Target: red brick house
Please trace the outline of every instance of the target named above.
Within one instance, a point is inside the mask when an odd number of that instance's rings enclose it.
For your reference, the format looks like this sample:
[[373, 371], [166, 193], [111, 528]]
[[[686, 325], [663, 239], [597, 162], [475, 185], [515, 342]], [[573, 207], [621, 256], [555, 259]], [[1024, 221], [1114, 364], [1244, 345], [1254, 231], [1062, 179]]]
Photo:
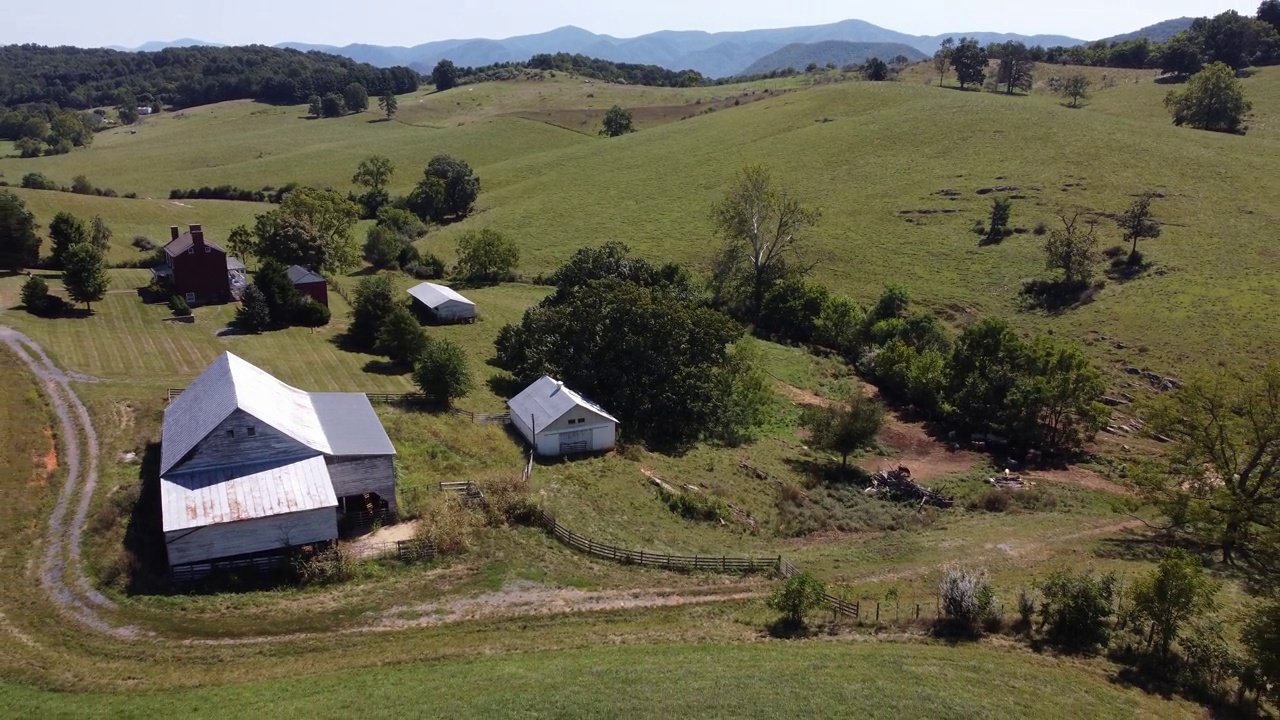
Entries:
[[171, 226], [171, 241], [163, 247], [166, 263], [153, 269], [154, 274], [171, 282], [177, 295], [184, 298], [189, 305], [226, 303], [238, 299], [247, 282], [245, 265], [239, 260], [229, 256], [225, 249], [205, 238], [201, 225], [193, 224], [186, 233], [180, 233], [177, 226]]
[[287, 274], [290, 280], [302, 294], [311, 298], [321, 305], [328, 306], [327, 291], [327, 285], [325, 279], [317, 273], [298, 265], [292, 265], [287, 270]]

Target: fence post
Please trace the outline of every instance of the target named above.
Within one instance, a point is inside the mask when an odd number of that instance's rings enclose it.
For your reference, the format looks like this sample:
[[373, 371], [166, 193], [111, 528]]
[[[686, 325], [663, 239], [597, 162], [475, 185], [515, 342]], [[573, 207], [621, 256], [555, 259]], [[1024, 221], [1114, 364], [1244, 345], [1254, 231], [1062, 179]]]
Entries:
[[878, 600], [876, 603], [876, 611], [875, 620], [878, 625], [880, 618], [880, 603]]

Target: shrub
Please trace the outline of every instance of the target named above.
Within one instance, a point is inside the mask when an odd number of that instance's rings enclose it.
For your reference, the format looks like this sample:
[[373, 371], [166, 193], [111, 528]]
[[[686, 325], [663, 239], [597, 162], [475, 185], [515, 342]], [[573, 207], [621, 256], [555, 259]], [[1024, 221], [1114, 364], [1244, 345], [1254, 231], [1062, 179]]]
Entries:
[[980, 509], [989, 512], [1006, 512], [1011, 504], [1010, 491], [1002, 489], [993, 489], [986, 492], [974, 501], [970, 506], [974, 509]]
[[459, 345], [448, 339], [429, 339], [424, 350], [418, 360], [413, 375], [414, 382], [430, 401], [449, 406], [452, 400], [465, 396], [473, 386], [472, 373], [465, 354]]
[[32, 172], [24, 175], [21, 181], [21, 187], [28, 189], [45, 190], [57, 190], [58, 186], [41, 173], [36, 172]]
[[523, 524], [531, 522], [537, 515], [539, 508], [531, 496], [528, 485], [519, 475], [500, 475], [479, 481], [477, 485], [482, 493], [486, 518], [490, 525], [501, 526], [512, 524]]
[[1019, 592], [1017, 599], [1017, 609], [1019, 617], [1018, 624], [1018, 628], [1020, 632], [1029, 632], [1032, 626], [1036, 608], [1035, 598], [1031, 591], [1023, 587]]
[[145, 236], [138, 235], [134, 237], [131, 243], [133, 247], [142, 252], [150, 252], [156, 250], [156, 244]]
[[659, 495], [671, 511], [687, 519], [693, 520], [720, 521], [728, 518], [730, 512], [725, 502], [709, 494], [690, 491], [682, 491], [672, 492], [659, 487]]
[[78, 175], [73, 178], [71, 190], [74, 194], [91, 195], [95, 194], [95, 188], [85, 175]]
[[183, 297], [179, 295], [172, 295], [168, 302], [168, 306], [174, 315], [179, 317], [192, 315], [190, 307]]
[[805, 571], [784, 580], [780, 588], [768, 599], [768, 606], [782, 613], [781, 621], [787, 628], [796, 629], [805, 627], [805, 616], [807, 612], [819, 606], [825, 593], [825, 585]]
[[308, 558], [298, 560], [295, 564], [295, 569], [300, 585], [321, 585], [346, 581], [355, 577], [359, 562], [357, 556], [343, 544], [337, 543]]
[[455, 495], [447, 495], [424, 507], [414, 540], [432, 544], [440, 555], [451, 555], [460, 554], [468, 550], [471, 546], [475, 529], [475, 523], [472, 515], [463, 507], [461, 498]]
[[993, 615], [994, 593], [984, 570], [972, 570], [956, 567], [946, 569], [939, 585], [939, 593], [943, 617], [941, 621], [943, 630], [971, 636], [978, 635], [983, 624]]
[[444, 262], [437, 256], [428, 252], [421, 260], [408, 263], [402, 269], [410, 276], [420, 280], [429, 280], [440, 279], [445, 276], [446, 268]]
[[21, 302], [28, 312], [34, 314], [40, 315], [50, 296], [47, 283], [42, 278], [32, 275], [25, 281], [21, 289]]
[[1096, 577], [1091, 573], [1073, 575], [1065, 571], [1056, 571], [1049, 576], [1041, 587], [1043, 598], [1040, 610], [1040, 626], [1047, 629], [1046, 637], [1052, 643], [1068, 651], [1090, 652], [1099, 646], [1106, 646], [1110, 637], [1109, 621], [1112, 616], [1112, 602], [1117, 581], [1114, 573]]
[[328, 307], [308, 297], [305, 302], [298, 305], [294, 311], [293, 318], [294, 323], [304, 327], [315, 328], [327, 325], [331, 319], [331, 312]]

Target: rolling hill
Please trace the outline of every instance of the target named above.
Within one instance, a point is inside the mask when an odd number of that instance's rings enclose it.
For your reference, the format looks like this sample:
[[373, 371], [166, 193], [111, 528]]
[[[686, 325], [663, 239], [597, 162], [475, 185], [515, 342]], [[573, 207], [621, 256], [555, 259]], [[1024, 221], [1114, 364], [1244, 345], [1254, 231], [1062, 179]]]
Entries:
[[1195, 19], [1191, 17], [1181, 17], [1168, 20], [1145, 27], [1135, 31], [1103, 39], [1101, 42], [1114, 43], [1125, 42], [1133, 40], [1145, 39], [1154, 42], [1164, 42], [1176, 35], [1189, 29]]
[[914, 62], [926, 59], [926, 55], [915, 48], [899, 43], [860, 43], [841, 41], [826, 41], [815, 43], [797, 43], [786, 46], [759, 59], [741, 71], [740, 75], [757, 75], [790, 68], [802, 70], [810, 63], [816, 63], [821, 67], [833, 62], [838, 68], [850, 64], [860, 64], [873, 57], [877, 57], [886, 61], [900, 55]]

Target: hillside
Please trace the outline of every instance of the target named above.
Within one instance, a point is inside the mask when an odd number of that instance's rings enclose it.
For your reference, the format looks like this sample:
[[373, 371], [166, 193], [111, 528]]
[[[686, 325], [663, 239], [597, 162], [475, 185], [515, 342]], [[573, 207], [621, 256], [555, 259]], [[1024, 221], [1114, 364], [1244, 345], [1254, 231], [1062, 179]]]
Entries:
[[1181, 17], [1154, 24], [1129, 33], [1114, 36], [1098, 41], [1111, 44], [1143, 39], [1153, 42], [1165, 42], [1176, 35], [1189, 29], [1194, 21], [1194, 17]]
[[[224, 184], [251, 187], [295, 181], [346, 190], [357, 161], [376, 152], [397, 159], [392, 192], [407, 193], [431, 154], [448, 151], [473, 163], [484, 184], [479, 215], [431, 234], [428, 246], [449, 260], [456, 237], [472, 228], [493, 227], [520, 239], [522, 272], [533, 275], [553, 268], [578, 247], [608, 238], [627, 242], [648, 257], [704, 265], [714, 241], [706, 210], [742, 164], [765, 163], [798, 194], [827, 210], [812, 239], [820, 281], [861, 300], [872, 299], [888, 281], [904, 285], [921, 301], [956, 320], [990, 314], [1006, 315], [1025, 328], [1048, 328], [1085, 342], [1104, 334], [1125, 347], [1099, 342], [1093, 352], [1110, 363], [1143, 365], [1177, 373], [1203, 366], [1226, 353], [1243, 363], [1266, 356], [1280, 338], [1280, 316], [1264, 311], [1280, 280], [1280, 261], [1267, 245], [1280, 187], [1270, 161], [1280, 149], [1274, 118], [1280, 113], [1280, 72], [1266, 68], [1244, 82], [1256, 110], [1250, 133], [1242, 138], [1173, 127], [1161, 103], [1165, 91], [1144, 71], [1105, 71], [1115, 87], [1099, 87], [1085, 110], [1069, 111], [1053, 96], [1008, 97], [927, 87], [916, 78], [889, 84], [843, 83], [800, 89], [812, 77], [723, 88], [660, 89], [583, 83], [563, 77], [535, 82], [493, 83], [403, 97], [397, 123], [368, 124], [369, 114], [316, 122], [301, 120], [302, 109], [225, 104], [147, 120], [137, 134], [104, 132], [87, 153], [30, 160], [0, 159], [0, 172], [13, 179], [35, 169], [66, 185], [79, 172], [119, 190], [163, 199], [171, 188]], [[1014, 225], [1023, 228], [1054, 224], [1059, 211], [1119, 212], [1133, 194], [1151, 189], [1165, 194], [1155, 208], [1167, 230], [1148, 250], [1161, 272], [1129, 283], [1109, 282], [1091, 305], [1051, 316], [1019, 310], [1021, 284], [1044, 273], [1039, 239], [1026, 233], [995, 247], [979, 248], [969, 228], [988, 213], [991, 198], [980, 189], [1015, 185]], [[599, 114], [615, 103], [644, 115], [662, 107], [666, 119], [622, 139], [595, 138]], [[1116, 229], [1104, 221], [1102, 248], [1120, 243]], [[233, 223], [206, 216], [210, 232], [225, 232]], [[125, 209], [135, 201], [102, 199]], [[1042, 85], [1054, 70], [1040, 71]]]
[[828, 41], [815, 43], [797, 43], [786, 46], [761, 58], [745, 68], [739, 74], [745, 76], [765, 74], [775, 70], [793, 69], [803, 70], [812, 62], [821, 67], [833, 62], [838, 68], [850, 64], [861, 64], [874, 57], [887, 61], [899, 55], [907, 57], [911, 62], [923, 61], [927, 56], [912, 47], [898, 43], [860, 43], [841, 41]]

